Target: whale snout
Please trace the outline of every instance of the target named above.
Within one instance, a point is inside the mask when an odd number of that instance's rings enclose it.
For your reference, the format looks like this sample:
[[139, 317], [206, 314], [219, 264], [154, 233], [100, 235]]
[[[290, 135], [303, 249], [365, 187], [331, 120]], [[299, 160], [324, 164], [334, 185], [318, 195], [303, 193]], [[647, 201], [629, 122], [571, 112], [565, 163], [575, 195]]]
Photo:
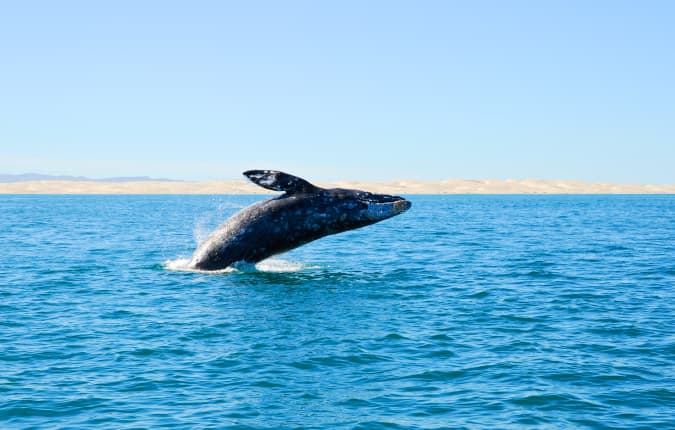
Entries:
[[410, 209], [412, 205], [410, 201], [407, 200], [402, 198], [401, 200], [394, 202], [394, 213], [395, 211], [397, 215], [398, 214], [405, 212]]
[[410, 209], [412, 204], [411, 202], [401, 197], [395, 196], [382, 196], [383, 198], [377, 202], [369, 202], [366, 213], [367, 218], [377, 221], [392, 217], [400, 214]]

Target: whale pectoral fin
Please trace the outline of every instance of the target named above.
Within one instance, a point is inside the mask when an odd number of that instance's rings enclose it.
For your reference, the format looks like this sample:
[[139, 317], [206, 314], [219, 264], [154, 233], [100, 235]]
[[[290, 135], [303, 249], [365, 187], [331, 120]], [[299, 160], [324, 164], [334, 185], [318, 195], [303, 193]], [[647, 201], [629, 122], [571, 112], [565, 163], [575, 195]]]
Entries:
[[288, 194], [292, 194], [304, 192], [311, 192], [317, 190], [318, 188], [307, 181], [303, 179], [283, 172], [271, 170], [250, 170], [243, 173], [246, 176], [254, 183], [266, 189], [277, 191], [283, 191]]

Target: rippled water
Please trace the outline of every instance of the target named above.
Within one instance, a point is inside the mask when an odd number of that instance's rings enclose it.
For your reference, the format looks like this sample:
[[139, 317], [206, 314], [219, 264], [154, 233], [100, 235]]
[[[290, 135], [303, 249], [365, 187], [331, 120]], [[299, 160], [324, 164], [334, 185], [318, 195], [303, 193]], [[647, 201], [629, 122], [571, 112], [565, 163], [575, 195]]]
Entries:
[[253, 196], [1, 196], [0, 201], [0, 428], [395, 428], [675, 428], [675, 196], [412, 196], [413, 207], [408, 213], [373, 226], [321, 240], [253, 268], [214, 275], [170, 270], [191, 254], [198, 239], [237, 209], [260, 198]]

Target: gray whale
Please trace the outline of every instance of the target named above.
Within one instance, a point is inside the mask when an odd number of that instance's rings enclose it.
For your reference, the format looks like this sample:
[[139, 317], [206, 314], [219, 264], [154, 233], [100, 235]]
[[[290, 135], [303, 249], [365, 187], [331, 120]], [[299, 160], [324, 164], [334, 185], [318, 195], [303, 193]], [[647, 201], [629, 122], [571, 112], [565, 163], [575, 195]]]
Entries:
[[274, 255], [285, 252], [322, 237], [366, 226], [405, 212], [411, 207], [411, 203], [403, 197], [370, 193], [365, 191], [345, 189], [325, 189], [318, 187], [299, 177], [273, 170], [251, 170], [244, 173], [251, 181], [266, 189], [285, 192], [280, 196], [252, 204], [238, 212], [213, 231], [195, 251], [190, 260], [189, 267], [200, 270], [220, 270], [238, 262], [256, 263]]

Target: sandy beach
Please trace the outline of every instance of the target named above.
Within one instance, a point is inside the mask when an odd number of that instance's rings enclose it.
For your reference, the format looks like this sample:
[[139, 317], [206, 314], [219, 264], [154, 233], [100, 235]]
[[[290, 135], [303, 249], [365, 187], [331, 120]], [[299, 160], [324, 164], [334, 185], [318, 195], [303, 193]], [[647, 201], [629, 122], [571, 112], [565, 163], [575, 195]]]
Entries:
[[[404, 180], [388, 182], [362, 182], [350, 181], [316, 184], [328, 188], [340, 187], [360, 189], [374, 192], [392, 194], [582, 194], [675, 194], [675, 185], [660, 185], [593, 183], [579, 181], [551, 180], [480, 180], [451, 179], [443, 181], [424, 181]], [[196, 182], [143, 181], [139, 182], [108, 182], [47, 180], [6, 183], [0, 183], [0, 194], [270, 194], [270, 192], [244, 180], [227, 180]]]

